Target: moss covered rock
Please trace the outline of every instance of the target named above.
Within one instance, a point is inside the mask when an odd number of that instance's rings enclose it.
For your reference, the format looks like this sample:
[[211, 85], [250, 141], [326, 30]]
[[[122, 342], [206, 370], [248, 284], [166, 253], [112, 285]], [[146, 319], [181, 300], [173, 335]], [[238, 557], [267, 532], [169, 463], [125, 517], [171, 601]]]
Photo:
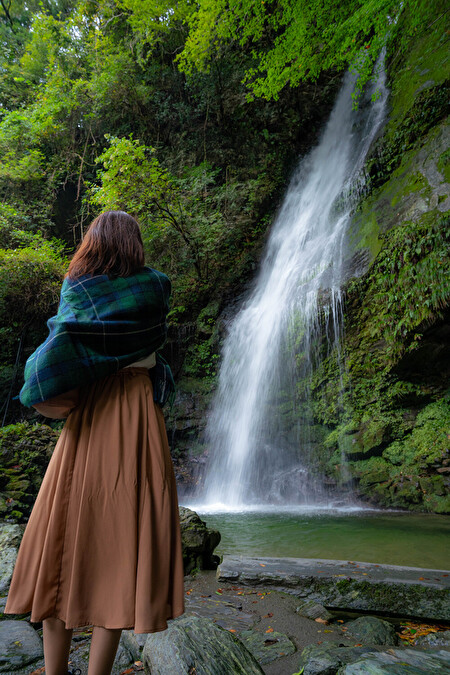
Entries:
[[185, 507], [179, 507], [184, 567], [185, 573], [188, 574], [195, 569], [216, 569], [220, 559], [212, 553], [220, 541], [221, 537], [220, 532], [207, 528], [205, 522], [201, 520], [197, 513]]
[[11, 521], [26, 522], [30, 513], [40, 487], [47, 466], [58, 438], [60, 434], [45, 424], [32, 424], [26, 422], [7, 426], [0, 430], [0, 517]]

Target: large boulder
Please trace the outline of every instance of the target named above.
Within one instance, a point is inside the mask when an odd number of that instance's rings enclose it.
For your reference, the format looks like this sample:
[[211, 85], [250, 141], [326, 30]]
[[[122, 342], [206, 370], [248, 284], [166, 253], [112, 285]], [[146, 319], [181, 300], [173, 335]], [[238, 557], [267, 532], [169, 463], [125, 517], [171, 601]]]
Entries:
[[309, 645], [302, 651], [300, 659], [299, 668], [303, 675], [335, 675], [340, 668], [359, 659], [366, 654], [373, 651], [373, 647], [355, 647], [347, 646], [341, 643], [330, 642], [319, 645]]
[[396, 645], [399, 641], [393, 625], [388, 622], [373, 616], [361, 616], [355, 620], [347, 623], [346, 625], [348, 633], [356, 638], [360, 642], [366, 645]]
[[23, 621], [6, 620], [0, 622], [0, 672], [7, 672], [17, 670], [35, 662], [43, 656], [43, 648], [41, 639], [35, 630], [27, 623]]
[[171, 622], [167, 630], [149, 635], [142, 654], [142, 661], [152, 675], [166, 675], [170, 674], [187, 675], [194, 673], [200, 675], [262, 675], [263, 671], [255, 659], [239, 639], [229, 632], [221, 628], [208, 618], [200, 617], [186, 616]]
[[23, 532], [23, 528], [16, 524], [6, 523], [0, 523], [0, 595], [6, 594], [9, 588], [19, 547]]
[[182, 542], [184, 569], [187, 575], [195, 569], [216, 569], [220, 561], [218, 556], [213, 555], [214, 550], [220, 542], [221, 536], [219, 532], [208, 528], [205, 522], [201, 520], [197, 513], [186, 507], [179, 507]]

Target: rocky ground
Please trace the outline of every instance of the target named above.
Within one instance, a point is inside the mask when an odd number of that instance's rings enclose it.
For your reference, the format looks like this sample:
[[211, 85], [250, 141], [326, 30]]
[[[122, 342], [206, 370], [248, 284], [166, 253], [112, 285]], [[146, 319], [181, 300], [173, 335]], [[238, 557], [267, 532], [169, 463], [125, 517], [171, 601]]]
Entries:
[[[180, 507], [185, 570], [192, 572], [185, 577], [186, 611], [184, 616], [171, 622], [167, 631], [149, 635], [136, 635], [131, 631], [123, 631], [112, 675], [130, 675], [141, 672], [147, 675], [359, 675], [430, 675], [450, 672], [450, 634], [448, 618], [449, 575], [444, 571], [376, 565], [346, 561], [327, 561], [225, 557], [218, 571], [203, 569], [215, 565], [213, 550], [221, 535], [206, 528], [195, 512]], [[19, 525], [4, 523], [0, 525], [0, 672], [12, 675], [44, 675], [41, 625], [30, 625], [27, 616], [9, 617], [2, 614], [22, 530]], [[91, 635], [90, 627], [74, 631], [69, 666], [86, 675]], [[385, 618], [386, 596], [391, 598], [390, 619]], [[353, 613], [341, 611], [353, 607]]]
[[[418, 675], [443, 674], [450, 671], [450, 632], [443, 623], [428, 625], [398, 620], [386, 621], [379, 617], [330, 613], [323, 606], [271, 588], [240, 586], [217, 581], [215, 571], [204, 571], [186, 578], [186, 615], [172, 623], [168, 631], [148, 636], [135, 636], [132, 631], [124, 631], [112, 675], [130, 675], [137, 672], [166, 675], [225, 675], [261, 673], [268, 675], [321, 675], [370, 673], [376, 675], [411, 673]], [[0, 623], [0, 673], [8, 672], [17, 675], [44, 674], [40, 626], [31, 627], [27, 621], [5, 620]], [[86, 675], [91, 629], [74, 631], [71, 655], [71, 668], [77, 667]], [[418, 636], [414, 641], [414, 630]]]

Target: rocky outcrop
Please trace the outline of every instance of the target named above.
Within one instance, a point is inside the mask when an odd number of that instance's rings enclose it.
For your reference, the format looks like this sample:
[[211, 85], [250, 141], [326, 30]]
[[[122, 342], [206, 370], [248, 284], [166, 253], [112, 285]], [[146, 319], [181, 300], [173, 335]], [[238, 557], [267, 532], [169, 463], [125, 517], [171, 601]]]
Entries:
[[216, 569], [220, 558], [212, 553], [220, 541], [220, 532], [207, 528], [205, 522], [200, 519], [197, 513], [185, 507], [179, 507], [184, 567], [186, 575], [196, 569]]

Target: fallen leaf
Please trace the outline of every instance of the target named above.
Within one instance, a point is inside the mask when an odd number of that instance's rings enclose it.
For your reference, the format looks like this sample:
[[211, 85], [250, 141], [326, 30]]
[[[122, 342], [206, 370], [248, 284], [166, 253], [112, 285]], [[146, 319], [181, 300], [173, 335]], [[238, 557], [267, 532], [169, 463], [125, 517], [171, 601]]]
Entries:
[[362, 646], [362, 643], [358, 643], [353, 646], [357, 647]]
[[237, 632], [236, 629], [228, 629], [229, 632], [235, 633]]
[[419, 577], [418, 580], [424, 580], [424, 577]]
[[270, 627], [264, 632], [266, 633], [270, 633], [274, 632], [274, 629], [271, 627]]
[[319, 617], [314, 620], [318, 623], [319, 623], [323, 624], [328, 625], [328, 621]]
[[269, 612], [269, 613], [263, 616], [262, 618], [269, 618], [273, 617], [273, 613], [271, 612]]
[[143, 662], [139, 660], [137, 661], [135, 661], [134, 664], [135, 665], [140, 667], [143, 666]]
[[259, 564], [261, 567], [265, 567], [266, 565], [261, 563]]
[[45, 672], [45, 667], [42, 667], [38, 669], [33, 671], [30, 675], [40, 675]]
[[325, 629], [323, 632], [326, 633], [331, 633], [334, 631]]
[[342, 620], [337, 620], [338, 623], [344, 623], [344, 621]]

